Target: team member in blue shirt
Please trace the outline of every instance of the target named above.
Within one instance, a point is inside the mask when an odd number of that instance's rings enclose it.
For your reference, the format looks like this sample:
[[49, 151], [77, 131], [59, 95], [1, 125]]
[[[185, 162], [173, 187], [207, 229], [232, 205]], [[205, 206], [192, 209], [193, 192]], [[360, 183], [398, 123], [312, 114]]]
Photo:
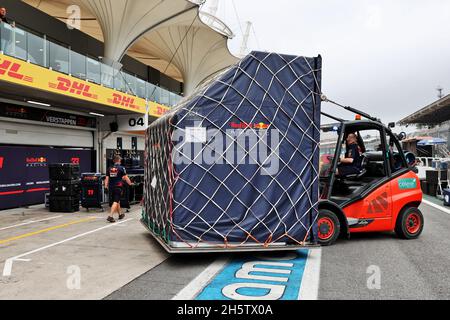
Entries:
[[120, 201], [124, 190], [124, 182], [131, 186], [132, 182], [127, 175], [125, 168], [121, 164], [122, 159], [119, 155], [114, 158], [114, 166], [108, 169], [108, 170], [105, 182], [105, 188], [107, 188], [112, 195], [113, 200], [113, 204], [111, 208], [111, 212], [107, 220], [108, 222], [113, 223], [115, 222], [114, 215], [116, 212], [119, 216], [119, 220], [125, 219], [125, 214], [121, 213]]
[[341, 158], [337, 171], [338, 176], [345, 178], [350, 175], [359, 174], [361, 171], [361, 166], [362, 158], [356, 134], [352, 133], [348, 135], [346, 142], [347, 144], [347, 149], [345, 157]]

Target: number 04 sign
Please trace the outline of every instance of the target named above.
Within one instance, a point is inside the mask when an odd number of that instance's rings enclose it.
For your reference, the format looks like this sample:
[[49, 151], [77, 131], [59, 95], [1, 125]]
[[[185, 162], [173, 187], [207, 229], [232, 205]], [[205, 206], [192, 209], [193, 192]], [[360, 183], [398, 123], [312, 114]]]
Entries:
[[138, 114], [134, 115], [118, 116], [119, 131], [125, 132], [142, 131], [146, 130], [148, 126], [145, 119], [144, 115], [141, 115]]

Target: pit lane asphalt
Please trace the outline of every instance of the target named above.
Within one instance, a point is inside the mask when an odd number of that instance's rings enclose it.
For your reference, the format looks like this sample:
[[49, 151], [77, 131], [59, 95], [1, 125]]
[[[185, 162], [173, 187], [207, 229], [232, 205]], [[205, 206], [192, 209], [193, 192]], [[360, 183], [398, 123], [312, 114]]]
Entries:
[[[322, 255], [319, 290], [319, 299], [327, 300], [331, 299], [335, 300], [348, 299], [352, 300], [405, 299], [450, 299], [450, 215], [423, 203], [421, 209], [425, 217], [425, 227], [423, 235], [419, 239], [411, 241], [400, 240], [393, 234], [388, 233], [355, 235], [349, 240], [340, 240], [336, 245], [322, 249]], [[188, 255], [172, 256], [157, 266], [107, 297], [108, 300], [146, 299], [150, 300], [171, 299], [214, 261], [223, 255]], [[372, 274], [367, 272], [374, 267], [381, 272], [380, 289], [368, 289], [368, 279]]]

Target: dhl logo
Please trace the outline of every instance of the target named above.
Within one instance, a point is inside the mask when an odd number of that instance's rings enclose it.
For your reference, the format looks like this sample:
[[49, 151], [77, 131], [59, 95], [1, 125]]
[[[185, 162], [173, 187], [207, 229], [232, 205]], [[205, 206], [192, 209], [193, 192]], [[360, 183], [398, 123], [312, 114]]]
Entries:
[[114, 93], [112, 99], [108, 99], [109, 103], [114, 104], [112, 105], [120, 106], [133, 109], [137, 109], [138, 111], [139, 107], [135, 104], [135, 100], [134, 98], [119, 94], [115, 93]]
[[383, 193], [382, 195], [378, 197], [369, 204], [368, 213], [370, 214], [379, 213], [383, 213], [389, 208], [388, 195], [387, 193]]
[[156, 115], [161, 116], [162, 116], [168, 112], [169, 110], [162, 107], [157, 107], [156, 110]]
[[269, 128], [270, 126], [270, 125], [263, 123], [254, 123], [256, 124], [241, 122], [243, 123], [238, 123], [232, 122], [231, 124], [231, 128], [234, 129], [259, 129], [264, 130]]
[[76, 95], [94, 99], [97, 100], [98, 96], [93, 94], [90, 92], [91, 88], [91, 86], [77, 81], [73, 81], [69, 79], [63, 77], [59, 77], [57, 78], [58, 82], [57, 84], [53, 83], [49, 83], [49, 87], [57, 90], [63, 92], [68, 92]]
[[13, 63], [13, 62], [6, 59], [2, 59], [4, 60], [0, 63], [0, 76], [6, 75], [11, 78], [18, 80], [20, 80], [32, 83], [33, 82], [33, 78], [22, 74], [20, 72], [21, 65], [17, 63]]

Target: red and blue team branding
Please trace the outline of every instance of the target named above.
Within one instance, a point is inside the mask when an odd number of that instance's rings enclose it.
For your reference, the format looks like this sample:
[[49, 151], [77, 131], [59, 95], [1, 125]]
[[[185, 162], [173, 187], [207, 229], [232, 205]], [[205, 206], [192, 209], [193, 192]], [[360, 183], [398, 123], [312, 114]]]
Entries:
[[47, 165], [47, 158], [43, 157], [27, 157], [26, 160], [26, 166], [29, 167], [46, 167]]
[[251, 123], [241, 122], [239, 123], [233, 122], [232, 121], [230, 125], [232, 129], [259, 129], [263, 130], [265, 129], [269, 129], [270, 126], [271, 125], [260, 122], [262, 123]]
[[114, 167], [110, 169], [110, 177], [112, 178], [116, 178], [118, 177], [119, 169], [116, 167]]

